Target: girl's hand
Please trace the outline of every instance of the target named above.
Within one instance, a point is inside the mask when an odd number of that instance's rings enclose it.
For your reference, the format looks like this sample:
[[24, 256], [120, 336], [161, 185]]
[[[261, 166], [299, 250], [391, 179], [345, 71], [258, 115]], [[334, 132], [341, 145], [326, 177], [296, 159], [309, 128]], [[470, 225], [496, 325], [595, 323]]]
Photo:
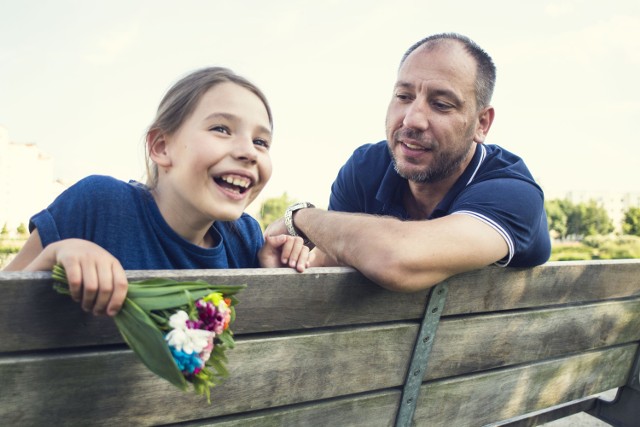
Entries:
[[265, 236], [265, 244], [261, 249], [258, 255], [261, 266], [265, 268], [274, 268], [289, 267], [294, 268], [301, 273], [309, 266], [314, 256], [310, 251], [308, 247], [303, 244], [303, 238], [291, 236], [284, 234], [277, 235]]
[[104, 315], [115, 316], [123, 305], [128, 289], [128, 283], [125, 272], [118, 260], [106, 250], [92, 242], [80, 239], [66, 239], [48, 245], [24, 270], [51, 270], [55, 264], [61, 264], [65, 270], [72, 299], [80, 303], [83, 310], [98, 315]]

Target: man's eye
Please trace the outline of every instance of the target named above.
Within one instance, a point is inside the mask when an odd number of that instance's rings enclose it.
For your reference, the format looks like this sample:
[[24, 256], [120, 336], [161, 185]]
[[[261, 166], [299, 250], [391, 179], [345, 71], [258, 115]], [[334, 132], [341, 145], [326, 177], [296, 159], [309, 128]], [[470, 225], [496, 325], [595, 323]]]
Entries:
[[210, 128], [211, 131], [223, 133], [228, 135], [230, 134], [230, 130], [225, 126], [214, 126]]
[[405, 93], [396, 93], [396, 98], [402, 101], [406, 101], [411, 100], [411, 96]]
[[432, 104], [434, 107], [435, 108], [442, 111], [447, 110], [452, 108], [452, 106], [450, 104], [439, 101], [434, 101]]
[[263, 139], [257, 138], [259, 139], [254, 139], [253, 143], [256, 145], [261, 146], [267, 149], [270, 147], [269, 142]]

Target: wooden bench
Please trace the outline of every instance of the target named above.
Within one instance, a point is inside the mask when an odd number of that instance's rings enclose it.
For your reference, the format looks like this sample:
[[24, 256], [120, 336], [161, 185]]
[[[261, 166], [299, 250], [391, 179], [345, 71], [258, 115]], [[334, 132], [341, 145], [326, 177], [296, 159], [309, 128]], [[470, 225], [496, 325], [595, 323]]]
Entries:
[[[149, 372], [122, 341], [111, 319], [84, 314], [76, 303], [52, 290], [49, 273], [0, 273], [0, 424], [9, 426], [70, 425], [159, 425], [163, 424], [233, 426], [373, 426], [410, 425], [427, 426], [534, 425], [584, 410], [601, 416], [614, 425], [638, 426], [640, 422], [639, 350], [640, 334], [640, 260], [550, 263], [531, 269], [507, 269], [491, 267], [453, 277], [429, 291], [411, 294], [392, 293], [377, 286], [350, 268], [314, 268], [303, 274], [286, 269], [151, 271], [128, 271], [130, 281], [162, 276], [183, 280], [199, 278], [216, 284], [248, 284], [240, 294], [235, 325], [237, 347], [228, 352], [230, 377], [212, 391], [211, 406], [201, 396], [181, 391]], [[615, 405], [599, 401], [594, 395], [618, 387], [621, 392]]]

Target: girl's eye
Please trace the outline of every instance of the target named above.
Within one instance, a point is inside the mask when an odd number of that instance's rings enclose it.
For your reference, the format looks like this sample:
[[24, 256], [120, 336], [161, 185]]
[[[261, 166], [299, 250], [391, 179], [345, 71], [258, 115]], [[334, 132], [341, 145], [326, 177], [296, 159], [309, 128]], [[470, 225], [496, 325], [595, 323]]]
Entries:
[[269, 149], [269, 142], [263, 139], [257, 138], [259, 139], [254, 139], [253, 143], [256, 145]]
[[223, 126], [214, 126], [210, 128], [211, 131], [223, 133], [229, 135], [230, 133], [229, 129], [227, 127]]

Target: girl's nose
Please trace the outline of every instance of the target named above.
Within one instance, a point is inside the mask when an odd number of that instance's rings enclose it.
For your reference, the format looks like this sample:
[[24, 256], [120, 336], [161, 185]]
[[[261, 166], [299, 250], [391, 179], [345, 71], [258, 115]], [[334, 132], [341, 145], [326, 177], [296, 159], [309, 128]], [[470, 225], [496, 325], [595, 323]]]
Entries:
[[252, 163], [253, 164], [257, 162], [258, 152], [256, 148], [252, 138], [248, 137], [240, 136], [236, 142], [233, 153], [234, 157], [239, 160]]

